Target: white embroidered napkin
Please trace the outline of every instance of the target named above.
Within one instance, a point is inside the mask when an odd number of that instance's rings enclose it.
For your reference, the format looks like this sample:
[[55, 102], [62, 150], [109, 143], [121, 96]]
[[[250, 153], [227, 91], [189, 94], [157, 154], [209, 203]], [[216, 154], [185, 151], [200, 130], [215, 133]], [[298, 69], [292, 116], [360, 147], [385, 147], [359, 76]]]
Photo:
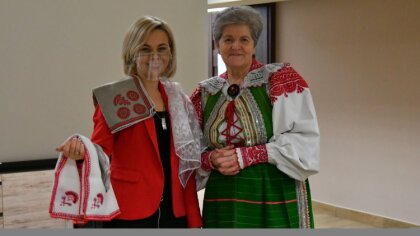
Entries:
[[120, 212], [112, 186], [109, 182], [109, 159], [99, 146], [95, 145], [87, 138], [79, 134], [74, 134], [69, 139], [76, 137], [80, 138], [85, 148], [85, 155], [80, 174], [75, 161], [66, 157], [60, 153], [55, 170], [55, 175], [49, 212], [52, 218], [58, 218], [72, 220], [79, 224], [89, 220], [108, 221], [120, 214]]

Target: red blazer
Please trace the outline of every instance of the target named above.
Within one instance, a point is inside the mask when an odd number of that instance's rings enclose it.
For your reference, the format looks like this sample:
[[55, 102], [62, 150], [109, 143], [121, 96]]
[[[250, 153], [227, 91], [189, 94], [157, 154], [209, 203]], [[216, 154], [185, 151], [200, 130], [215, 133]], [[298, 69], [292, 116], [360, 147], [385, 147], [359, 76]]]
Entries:
[[[111, 181], [121, 212], [121, 214], [116, 218], [128, 220], [142, 219], [151, 216], [158, 208], [163, 193], [164, 179], [164, 175], [162, 165], [160, 159], [154, 120], [153, 117], [145, 120], [118, 132], [112, 135], [107, 125], [99, 106], [97, 105], [95, 108], [94, 118], [94, 130], [91, 138], [92, 142], [100, 145], [108, 156], [112, 156], [111, 167]], [[178, 176], [179, 159], [175, 153], [173, 139], [171, 134], [171, 148], [172, 194], [173, 212], [176, 217], [187, 216], [188, 227], [201, 227], [202, 223], [197, 196], [195, 180], [194, 175], [191, 176], [185, 189], [183, 189]], [[163, 98], [166, 107], [168, 107], [168, 99], [163, 86], [159, 83], [159, 88]]]

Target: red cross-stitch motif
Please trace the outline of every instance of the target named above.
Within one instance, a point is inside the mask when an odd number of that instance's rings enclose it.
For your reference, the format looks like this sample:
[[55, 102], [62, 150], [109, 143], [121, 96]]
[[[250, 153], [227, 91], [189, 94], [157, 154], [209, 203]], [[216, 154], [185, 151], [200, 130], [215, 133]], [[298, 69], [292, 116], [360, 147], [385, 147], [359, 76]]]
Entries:
[[244, 167], [246, 167], [260, 163], [266, 163], [268, 160], [268, 153], [265, 145], [256, 145], [258, 146], [248, 147], [241, 147], [240, 150], [244, 164]]
[[203, 170], [207, 171], [211, 171], [211, 169], [213, 169], [210, 158], [212, 151], [208, 152], [205, 152], [201, 154], [201, 166]]
[[305, 80], [291, 67], [291, 66], [287, 65], [278, 71], [273, 74], [270, 80], [270, 98], [273, 103], [277, 100], [277, 97], [283, 95], [288, 98], [288, 94], [297, 91], [297, 93], [302, 93], [308, 86]]
[[201, 100], [201, 89], [199, 86], [193, 93], [190, 98], [193, 105], [196, 111], [199, 121], [200, 127], [202, 127], [202, 124], [203, 114]]

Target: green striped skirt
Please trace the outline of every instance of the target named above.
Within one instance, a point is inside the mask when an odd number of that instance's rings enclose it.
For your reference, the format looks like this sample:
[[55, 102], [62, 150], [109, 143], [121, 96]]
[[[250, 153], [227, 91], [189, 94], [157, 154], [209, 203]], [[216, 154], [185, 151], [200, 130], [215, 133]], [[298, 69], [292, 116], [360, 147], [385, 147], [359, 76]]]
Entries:
[[269, 164], [260, 164], [243, 169], [238, 175], [232, 176], [225, 176], [216, 171], [212, 171], [206, 186], [203, 209], [203, 222], [205, 228], [314, 228], [309, 185], [308, 181], [303, 182], [297, 181], [289, 177], [274, 166]]

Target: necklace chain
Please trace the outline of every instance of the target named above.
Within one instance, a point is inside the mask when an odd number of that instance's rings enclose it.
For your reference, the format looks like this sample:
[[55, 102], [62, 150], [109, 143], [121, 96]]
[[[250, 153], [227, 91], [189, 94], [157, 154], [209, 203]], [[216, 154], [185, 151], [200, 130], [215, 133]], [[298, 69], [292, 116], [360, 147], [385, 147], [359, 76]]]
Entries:
[[167, 128], [165, 116], [164, 112], [166, 111], [162, 111], [163, 115], [161, 118], [156, 110], [155, 114], [161, 121], [161, 125], [163, 130], [167, 130]]

